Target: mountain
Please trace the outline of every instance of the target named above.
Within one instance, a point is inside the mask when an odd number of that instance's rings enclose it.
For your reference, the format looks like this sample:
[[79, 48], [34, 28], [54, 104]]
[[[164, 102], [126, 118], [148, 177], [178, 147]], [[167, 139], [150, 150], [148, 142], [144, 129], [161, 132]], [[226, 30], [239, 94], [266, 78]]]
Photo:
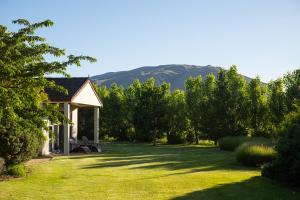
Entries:
[[[191, 76], [195, 77], [201, 75], [205, 79], [206, 75], [211, 73], [216, 76], [221, 67], [217, 67], [209, 65], [206, 66], [188, 65], [173, 64], [171, 65], [147, 66], [134, 69], [133, 70], [116, 72], [111, 72], [100, 75], [94, 76], [90, 78], [98, 85], [105, 86], [109, 87], [114, 82], [125, 87], [129, 86], [135, 79], [139, 79], [142, 83], [153, 76], [156, 80], [157, 84], [161, 84], [164, 81], [171, 84], [171, 90], [178, 89], [184, 89], [184, 83], [187, 78]], [[244, 76], [247, 81], [252, 80], [248, 77]]]

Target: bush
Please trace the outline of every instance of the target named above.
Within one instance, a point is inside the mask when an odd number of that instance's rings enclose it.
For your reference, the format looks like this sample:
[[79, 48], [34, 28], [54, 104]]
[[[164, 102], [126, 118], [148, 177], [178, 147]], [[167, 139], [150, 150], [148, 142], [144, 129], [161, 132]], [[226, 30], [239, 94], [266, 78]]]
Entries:
[[265, 166], [262, 171], [262, 175], [268, 177], [296, 186], [300, 186], [300, 107], [297, 111], [286, 116], [285, 120], [283, 122], [279, 131], [279, 138], [278, 143], [276, 147], [278, 153], [274, 160], [273, 160], [271, 164]]
[[7, 124], [0, 126], [0, 157], [4, 158], [6, 167], [17, 164], [21, 163], [30, 159], [38, 153], [41, 146], [42, 137], [38, 131], [34, 129], [30, 128], [24, 124], [18, 123], [13, 124]]
[[266, 163], [270, 163], [274, 157], [276, 153], [276, 152], [273, 147], [268, 146], [260, 144], [250, 143], [244, 143], [237, 148], [235, 154], [236, 152], [236, 157], [237, 161], [247, 166], [259, 166]]
[[272, 141], [269, 139], [260, 137], [256, 137], [238, 136], [227, 136], [229, 137], [224, 137], [220, 139], [219, 138], [218, 144], [220, 149], [222, 150], [233, 151], [242, 144], [246, 143], [250, 143], [263, 144], [267, 146], [271, 146], [272, 145]]
[[6, 173], [12, 176], [21, 177], [25, 176], [27, 172], [26, 169], [25, 165], [23, 164], [19, 164], [15, 165], [11, 165], [11, 166], [7, 168]]
[[219, 138], [218, 144], [220, 149], [223, 150], [234, 151], [239, 145], [248, 141], [249, 140], [248, 137], [242, 136], [238, 136], [236, 137], [224, 137], [220, 139]]

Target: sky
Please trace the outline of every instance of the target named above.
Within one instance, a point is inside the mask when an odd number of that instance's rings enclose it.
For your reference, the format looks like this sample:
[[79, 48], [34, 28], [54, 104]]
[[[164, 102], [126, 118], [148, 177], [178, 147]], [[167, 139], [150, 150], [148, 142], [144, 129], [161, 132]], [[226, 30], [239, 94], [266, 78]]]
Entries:
[[183, 64], [220, 66], [227, 69], [233, 64], [237, 65], [240, 73], [250, 77], [260, 76], [263, 81], [267, 82], [300, 67], [300, 0], [178, 0], [45, 0], [41, 1], [33, 0], [0, 0], [0, 24], [7, 26], [10, 31], [16, 31], [19, 27], [10, 22], [15, 19], [24, 18], [32, 22], [39, 22], [46, 19], [54, 21], [55, 25], [50, 28], [46, 28], [36, 33], [47, 38], [47, 42], [57, 47], [65, 49], [67, 54], [88, 55], [97, 58], [98, 62], [92, 64], [84, 62], [80, 68], [70, 67], [67, 71], [73, 76], [91, 76], [113, 71], [122, 71], [144, 66], [153, 66], [167, 64]]

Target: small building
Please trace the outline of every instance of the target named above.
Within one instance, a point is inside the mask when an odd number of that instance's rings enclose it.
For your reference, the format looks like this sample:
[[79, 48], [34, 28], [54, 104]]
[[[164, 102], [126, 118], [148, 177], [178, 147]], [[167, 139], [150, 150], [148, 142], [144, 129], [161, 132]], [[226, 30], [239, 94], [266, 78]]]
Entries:
[[94, 131], [93, 129], [94, 136], [93, 141], [94, 145], [99, 143], [99, 108], [102, 107], [102, 103], [90, 79], [86, 77], [81, 77], [79, 78], [47, 78], [48, 81], [54, 81], [58, 85], [63, 87], [69, 91], [67, 95], [61, 92], [55, 91], [50, 89], [46, 89], [50, 102], [59, 104], [59, 109], [64, 115], [68, 119], [72, 121], [72, 123], [63, 122], [60, 124], [54, 124], [50, 121], [47, 122], [50, 130], [54, 133], [54, 139], [49, 139], [49, 132], [45, 130], [44, 133], [47, 139], [42, 147], [41, 154], [43, 155], [47, 155], [51, 152], [61, 152], [66, 155], [69, 155], [71, 148], [70, 143], [78, 143], [78, 109], [86, 107], [93, 107]]

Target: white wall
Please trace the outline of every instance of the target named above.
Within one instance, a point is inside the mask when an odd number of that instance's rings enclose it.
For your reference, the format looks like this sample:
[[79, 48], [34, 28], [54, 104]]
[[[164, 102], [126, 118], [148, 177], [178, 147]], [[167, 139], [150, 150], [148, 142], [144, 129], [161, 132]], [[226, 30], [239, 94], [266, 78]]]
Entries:
[[99, 102], [99, 100], [96, 95], [94, 91], [90, 82], [88, 82], [83, 86], [84, 87], [80, 89], [79, 93], [75, 95], [71, 101], [73, 103], [86, 104], [84, 105], [98, 106], [98, 107], [102, 106], [101, 102]]

